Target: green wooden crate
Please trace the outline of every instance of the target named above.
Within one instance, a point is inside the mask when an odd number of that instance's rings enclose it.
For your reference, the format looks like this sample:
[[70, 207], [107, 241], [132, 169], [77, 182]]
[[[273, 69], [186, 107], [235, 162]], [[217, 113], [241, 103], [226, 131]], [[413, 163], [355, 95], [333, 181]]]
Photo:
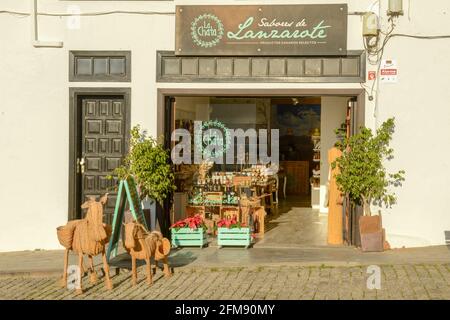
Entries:
[[243, 246], [247, 248], [251, 245], [251, 239], [250, 228], [245, 227], [243, 228], [218, 228], [218, 243], [219, 247], [226, 246]]
[[195, 229], [187, 228], [179, 228], [178, 230], [174, 229], [171, 229], [171, 239], [173, 247], [188, 246], [199, 246], [201, 249], [207, 242], [207, 236], [206, 231], [202, 228]]

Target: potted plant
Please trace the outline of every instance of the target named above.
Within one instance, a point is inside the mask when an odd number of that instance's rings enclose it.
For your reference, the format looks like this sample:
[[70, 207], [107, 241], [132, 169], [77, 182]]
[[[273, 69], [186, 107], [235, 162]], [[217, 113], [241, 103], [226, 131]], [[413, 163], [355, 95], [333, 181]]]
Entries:
[[393, 158], [393, 149], [389, 147], [389, 142], [391, 141], [394, 130], [394, 118], [390, 118], [382, 124], [375, 134], [368, 128], [362, 127], [360, 132], [348, 138], [344, 138], [344, 142], [339, 145], [343, 155], [331, 164], [333, 169], [337, 166], [339, 170], [336, 176], [336, 181], [339, 189], [343, 194], [347, 194], [352, 202], [363, 207], [364, 215], [360, 217], [359, 221], [361, 240], [361, 244], [364, 251], [378, 251], [383, 250], [384, 239], [381, 221], [381, 215], [372, 216], [371, 207], [372, 203], [379, 206], [391, 207], [396, 201], [396, 195], [391, 191], [391, 187], [400, 185], [404, 178], [405, 171], [401, 170], [394, 173], [388, 173], [384, 165], [385, 161]]
[[[136, 182], [139, 190], [139, 195], [141, 200], [146, 198], [152, 201], [156, 201], [158, 205], [162, 205], [165, 199], [169, 197], [176, 189], [174, 182], [175, 177], [172, 166], [169, 161], [170, 155], [163, 145], [155, 139], [149, 136], [137, 125], [130, 132], [130, 144], [129, 151], [123, 160], [123, 164], [114, 170], [114, 174], [121, 180], [125, 180], [132, 176]], [[159, 221], [161, 230], [165, 234], [168, 229], [168, 224], [163, 217]]]
[[175, 223], [170, 227], [171, 233], [172, 246], [176, 247], [183, 246], [200, 246], [201, 249], [207, 242], [207, 237], [206, 233], [207, 227], [202, 216], [198, 214], [190, 217], [180, 220]]
[[226, 246], [243, 246], [247, 248], [251, 245], [251, 237], [250, 228], [243, 223], [238, 222], [236, 217], [233, 216], [229, 218], [223, 218], [217, 222], [218, 236], [218, 243], [219, 247]]

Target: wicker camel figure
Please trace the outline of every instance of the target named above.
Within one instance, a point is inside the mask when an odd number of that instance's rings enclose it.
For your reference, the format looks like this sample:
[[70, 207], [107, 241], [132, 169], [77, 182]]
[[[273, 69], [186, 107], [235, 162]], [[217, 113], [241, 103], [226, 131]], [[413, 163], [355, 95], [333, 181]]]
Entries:
[[171, 273], [168, 264], [167, 257], [170, 251], [170, 241], [166, 238], [158, 231], [148, 232], [142, 224], [135, 222], [129, 222], [124, 224], [125, 226], [125, 240], [124, 244], [125, 248], [132, 258], [132, 286], [136, 285], [137, 279], [136, 260], [145, 260], [146, 264], [147, 282], [150, 286], [152, 283], [151, 258], [153, 257], [156, 265], [158, 261], [162, 261], [164, 265], [164, 273], [166, 277], [170, 277]]
[[[67, 272], [69, 252], [71, 250], [78, 254], [78, 258], [81, 278], [84, 274], [83, 259], [83, 255], [87, 254], [90, 262], [89, 271], [91, 283], [97, 283], [97, 275], [94, 269], [93, 257], [102, 253], [103, 263], [103, 267], [105, 275], [105, 284], [108, 289], [112, 289], [112, 283], [109, 276], [109, 266], [106, 259], [105, 248], [111, 235], [111, 226], [107, 225], [103, 223], [103, 206], [107, 201], [107, 193], [97, 201], [95, 197], [89, 197], [89, 200], [82, 204], [81, 208], [87, 209], [86, 218], [70, 221], [66, 225], [57, 228], [57, 233], [60, 243], [65, 247], [64, 270], [61, 286], [66, 286], [67, 282]], [[81, 282], [80, 280], [80, 288], [77, 289], [77, 293], [82, 293]]]

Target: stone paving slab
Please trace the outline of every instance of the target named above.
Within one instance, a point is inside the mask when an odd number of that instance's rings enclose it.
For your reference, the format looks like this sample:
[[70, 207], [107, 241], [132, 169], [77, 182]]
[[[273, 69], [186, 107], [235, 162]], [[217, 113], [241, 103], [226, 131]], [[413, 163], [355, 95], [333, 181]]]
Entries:
[[[378, 253], [363, 253], [359, 249], [351, 247], [324, 247], [282, 248], [225, 248], [221, 249], [212, 246], [201, 249], [197, 248], [185, 248], [172, 250], [169, 259], [171, 266], [178, 269], [188, 269], [234, 267], [283, 266], [355, 266], [376, 264], [377, 265], [438, 264], [450, 264], [450, 249], [446, 246], [435, 246], [419, 248], [396, 249]], [[56, 275], [62, 271], [64, 250], [51, 250], [49, 251], [28, 251], [0, 253], [0, 278], [18, 275], [33, 275], [37, 276]], [[129, 255], [124, 254], [114, 260], [121, 266], [130, 267]], [[71, 253], [69, 262], [76, 265], [77, 257]], [[101, 263], [99, 255], [93, 259], [96, 266]], [[427, 272], [421, 269], [421, 273]], [[84, 263], [87, 265], [87, 258]]]
[[197, 270], [177, 269], [171, 278], [165, 278], [159, 269], [153, 277], [154, 283], [150, 287], [145, 280], [144, 268], [139, 268], [138, 283], [135, 287], [131, 286], [130, 272], [122, 271], [117, 275], [112, 276], [114, 290], [107, 290], [100, 276], [96, 285], [90, 284], [87, 275], [83, 279], [83, 294], [78, 295], [73, 291], [60, 287], [60, 278], [56, 276], [36, 277], [4, 277], [0, 279], [0, 299], [62, 300], [71, 299], [172, 299], [180, 300], [217, 299], [239, 300], [244, 299], [258, 300], [269, 299], [320, 300], [324, 299], [341, 300], [363, 299], [372, 300], [392, 299], [396, 300], [411, 299], [417, 300], [440, 299], [450, 299], [450, 264], [424, 264], [420, 265], [409, 265], [381, 266], [381, 289], [368, 290], [367, 283], [369, 275], [366, 266], [338, 267], [311, 266], [307, 267], [284, 267], [206, 268]]

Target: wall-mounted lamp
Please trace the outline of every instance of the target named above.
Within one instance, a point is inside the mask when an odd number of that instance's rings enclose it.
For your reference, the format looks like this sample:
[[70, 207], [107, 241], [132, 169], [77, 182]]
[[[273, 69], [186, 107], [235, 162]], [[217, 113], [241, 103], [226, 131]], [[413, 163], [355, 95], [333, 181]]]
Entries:
[[389, 7], [387, 13], [387, 15], [392, 16], [396, 16], [403, 15], [403, 0], [389, 0]]

